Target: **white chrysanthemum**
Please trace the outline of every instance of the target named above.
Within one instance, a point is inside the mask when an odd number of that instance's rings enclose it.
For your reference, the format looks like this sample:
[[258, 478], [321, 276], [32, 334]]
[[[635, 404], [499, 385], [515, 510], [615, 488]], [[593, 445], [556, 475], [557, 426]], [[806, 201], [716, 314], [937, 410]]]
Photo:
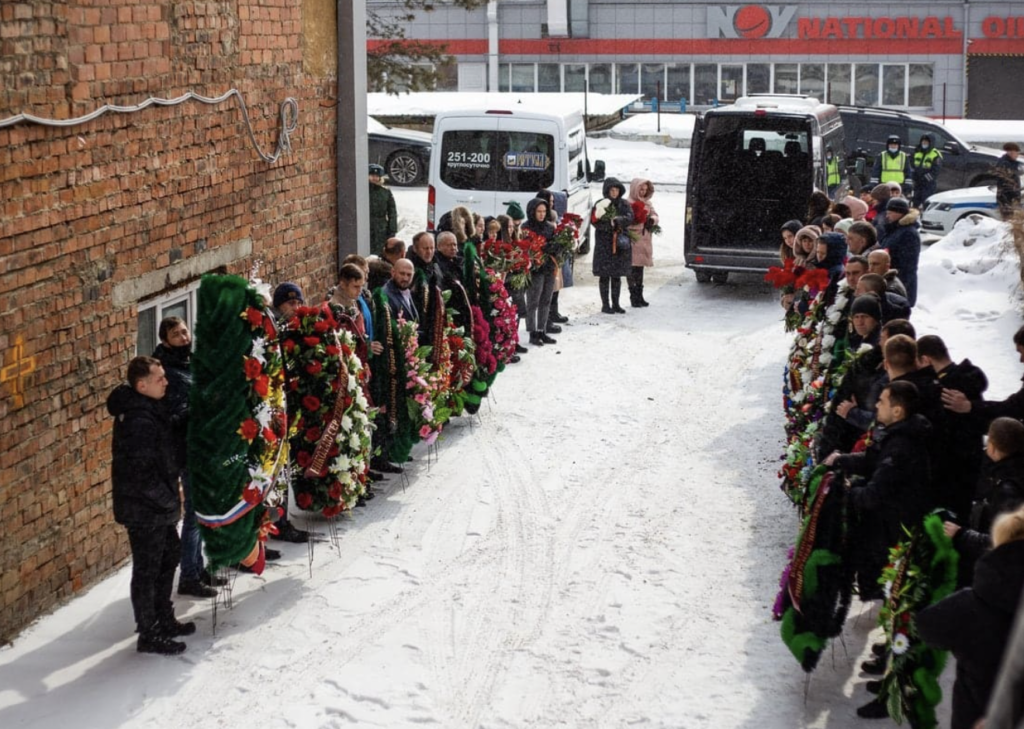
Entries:
[[825, 366], [832, 362], [832, 355], [826, 352], [820, 356], [819, 360], [821, 365]]
[[266, 351], [266, 338], [258, 338], [253, 340], [251, 354], [252, 357], [256, 359], [262, 364], [266, 365], [266, 359], [265, 355]]
[[792, 395], [791, 399], [795, 403], [801, 403], [806, 399], [806, 395], [802, 390]]
[[341, 431], [346, 433], [352, 430], [353, 423], [352, 418], [345, 414], [340, 421], [340, 425]]
[[858, 355], [863, 354], [872, 350], [873, 346], [870, 344], [862, 343], [858, 349], [856, 354]]
[[360, 448], [360, 441], [358, 433], [352, 433], [349, 438], [349, 447], [354, 450]]
[[831, 333], [827, 335], [823, 336], [821, 344], [823, 348], [827, 349], [831, 349], [835, 343], [836, 339]]
[[910, 642], [908, 636], [903, 633], [895, 633], [892, 643], [892, 651], [894, 655], [903, 655], [910, 648]]
[[830, 324], [834, 325], [838, 322], [842, 315], [842, 312], [837, 310], [837, 311], [832, 312], [827, 315], [827, 320]]
[[260, 424], [261, 429], [269, 427], [272, 421], [273, 415], [272, 408], [265, 402], [261, 402], [254, 411], [254, 419]]
[[597, 218], [603, 217], [606, 213], [608, 208], [611, 204], [611, 200], [605, 198], [598, 202], [595, 208], [595, 213]]

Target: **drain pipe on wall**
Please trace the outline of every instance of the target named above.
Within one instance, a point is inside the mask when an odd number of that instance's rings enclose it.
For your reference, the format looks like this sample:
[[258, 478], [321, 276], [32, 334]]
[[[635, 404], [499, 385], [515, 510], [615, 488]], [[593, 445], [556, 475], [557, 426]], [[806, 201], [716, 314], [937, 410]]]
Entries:
[[963, 66], [962, 75], [962, 106], [961, 117], [966, 119], [968, 110], [968, 58], [970, 26], [970, 9], [969, 0], [964, 0], [963, 6], [964, 10], [963, 45], [963, 53], [962, 62]]
[[487, 8], [488, 36], [488, 91], [495, 92], [499, 91], [498, 76], [499, 48], [498, 0], [489, 0]]

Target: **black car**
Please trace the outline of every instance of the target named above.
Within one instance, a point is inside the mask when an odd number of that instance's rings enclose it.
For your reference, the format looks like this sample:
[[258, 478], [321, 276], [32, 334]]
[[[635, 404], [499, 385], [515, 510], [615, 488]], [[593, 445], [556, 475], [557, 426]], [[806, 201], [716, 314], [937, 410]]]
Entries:
[[410, 186], [425, 181], [429, 166], [432, 147], [431, 135], [427, 133], [387, 127], [369, 116], [367, 125], [368, 135], [368, 150], [369, 162], [383, 166], [391, 184], [397, 186]]
[[967, 144], [955, 136], [950, 130], [931, 119], [898, 111], [873, 107], [838, 106], [845, 130], [846, 155], [853, 189], [868, 184], [875, 160], [885, 150], [887, 137], [897, 135], [902, 141], [904, 151], [912, 155], [922, 135], [929, 134], [932, 138], [934, 147], [943, 153], [943, 169], [938, 178], [938, 192], [954, 189], [984, 186], [995, 183], [994, 165], [1002, 153], [995, 149]]

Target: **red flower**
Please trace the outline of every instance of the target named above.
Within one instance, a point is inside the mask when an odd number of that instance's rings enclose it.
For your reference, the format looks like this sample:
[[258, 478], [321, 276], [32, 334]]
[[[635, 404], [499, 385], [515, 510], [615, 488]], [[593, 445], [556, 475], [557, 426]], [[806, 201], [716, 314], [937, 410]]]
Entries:
[[264, 316], [263, 321], [263, 326], [265, 334], [269, 339], [273, 339], [277, 337], [277, 330], [272, 318], [268, 316]]
[[259, 504], [262, 500], [262, 493], [255, 485], [250, 483], [243, 491], [243, 498], [246, 503], [253, 505]]
[[337, 345], [331, 344], [326, 346], [325, 350], [326, 354], [332, 357], [338, 357], [341, 353], [341, 349]]
[[270, 427], [264, 428], [262, 433], [263, 437], [267, 442], [272, 444], [276, 443], [278, 436]]
[[306, 371], [311, 375], [319, 375], [322, 369], [322, 364], [317, 360], [315, 360], [306, 365]]
[[326, 507], [321, 511], [324, 517], [330, 518], [335, 516], [344, 510], [344, 506], [339, 504], [327, 507]]
[[307, 441], [315, 443], [318, 442], [321, 437], [322, 433], [321, 429], [317, 427], [312, 427], [307, 429], [304, 436]]
[[293, 379], [288, 382], [288, 387], [290, 391], [294, 391], [298, 390], [299, 384], [297, 379]]
[[237, 432], [242, 436], [242, 438], [251, 443], [260, 432], [260, 427], [258, 422], [251, 418], [244, 421]]
[[648, 216], [646, 206], [643, 201], [638, 200], [631, 203], [633, 218], [633, 224], [642, 224], [646, 222]]
[[310, 508], [312, 504], [312, 496], [308, 493], [299, 493], [295, 495], [296, 503], [298, 507], [305, 510]]
[[256, 378], [253, 384], [253, 388], [259, 397], [266, 398], [269, 392], [269, 377], [265, 375], [261, 375]]
[[340, 501], [343, 495], [342, 486], [339, 481], [334, 481], [331, 485], [328, 491], [328, 497], [335, 501]]
[[319, 320], [314, 323], [314, 330], [319, 333], [325, 333], [330, 329], [330, 325], [327, 321], [323, 320]]
[[261, 326], [263, 322], [263, 312], [253, 307], [248, 307], [246, 310], [246, 318], [251, 327], [255, 328]]
[[312, 395], [307, 395], [303, 397], [302, 402], [303, 407], [308, 411], [315, 412], [320, 409], [321, 405], [320, 399]]
[[319, 337], [311, 336], [307, 336], [303, 338], [303, 342], [310, 347], [314, 347], [319, 345], [321, 341]]
[[301, 326], [301, 321], [298, 316], [294, 316], [288, 321], [288, 325], [291, 329], [296, 330]]
[[296, 348], [296, 343], [291, 339], [285, 339], [283, 346], [286, 352], [290, 353]]
[[296, 455], [296, 461], [302, 469], [306, 469], [312, 462], [312, 456], [308, 451], [300, 450]]
[[341, 348], [342, 352], [346, 358], [351, 356], [352, 355], [352, 351], [346, 344], [342, 344]]
[[246, 379], [252, 380], [258, 377], [262, 372], [262, 366], [258, 360], [254, 358], [246, 358], [244, 365], [244, 368]]

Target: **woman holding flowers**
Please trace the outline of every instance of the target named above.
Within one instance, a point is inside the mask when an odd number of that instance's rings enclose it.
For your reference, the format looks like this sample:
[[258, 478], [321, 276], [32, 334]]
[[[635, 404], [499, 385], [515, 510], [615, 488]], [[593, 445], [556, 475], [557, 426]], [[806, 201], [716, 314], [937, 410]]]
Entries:
[[523, 235], [537, 243], [532, 248], [531, 283], [526, 292], [527, 314], [527, 328], [530, 333], [530, 343], [537, 346], [557, 343], [549, 334], [561, 332], [560, 326], [547, 323], [555, 281], [555, 262], [552, 254], [551, 241], [555, 233], [555, 227], [548, 219], [549, 204], [540, 198], [534, 198], [527, 203], [527, 217], [522, 226]]
[[627, 231], [633, 220], [631, 207], [625, 198], [625, 187], [617, 178], [609, 177], [604, 182], [601, 200], [592, 208], [591, 221], [595, 231], [595, 238], [592, 268], [593, 275], [598, 277], [603, 314], [624, 314], [625, 310], [619, 304], [622, 276], [630, 276], [632, 264], [631, 241]]
[[630, 185], [629, 198], [633, 215], [633, 222], [629, 229], [632, 240], [632, 262], [631, 273], [627, 280], [629, 287], [631, 306], [635, 308], [650, 305], [643, 297], [644, 279], [644, 267], [653, 267], [653, 253], [652, 236], [658, 224], [658, 216], [650, 200], [654, 193], [653, 183], [643, 178], [634, 178]]

